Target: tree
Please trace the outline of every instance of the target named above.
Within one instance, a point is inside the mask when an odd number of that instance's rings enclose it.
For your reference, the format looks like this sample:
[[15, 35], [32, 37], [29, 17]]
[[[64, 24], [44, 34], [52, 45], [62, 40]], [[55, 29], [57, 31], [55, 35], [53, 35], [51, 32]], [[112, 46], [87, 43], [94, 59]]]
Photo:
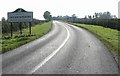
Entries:
[[95, 12], [95, 18], [98, 18], [98, 13]]
[[49, 11], [45, 11], [43, 17], [48, 21], [50, 21], [52, 18], [52, 16]]
[[1, 20], [2, 22], [2, 26], [6, 26], [7, 24], [7, 22], [5, 18], [3, 16]]
[[87, 18], [92, 19], [92, 16], [90, 15], [87, 16], [89, 17]]
[[93, 16], [93, 20], [95, 18], [94, 14]]
[[2, 31], [3, 33], [8, 31], [10, 31], [5, 29], [8, 28], [6, 19], [5, 19], [3, 16], [1, 20], [2, 22]]
[[116, 15], [114, 15], [111, 17], [116, 19], [117, 18]]
[[108, 12], [106, 12], [101, 13], [103, 12], [96, 13], [95, 11], [95, 18], [104, 19], [109, 19], [113, 18], [110, 12], [106, 11]]
[[77, 17], [76, 14], [73, 14], [72, 17], [76, 18]]
[[87, 19], [87, 16], [85, 16], [84, 19]]
[[73, 23], [75, 21], [77, 17], [76, 14], [73, 14], [72, 16], [73, 20], [72, 19]]

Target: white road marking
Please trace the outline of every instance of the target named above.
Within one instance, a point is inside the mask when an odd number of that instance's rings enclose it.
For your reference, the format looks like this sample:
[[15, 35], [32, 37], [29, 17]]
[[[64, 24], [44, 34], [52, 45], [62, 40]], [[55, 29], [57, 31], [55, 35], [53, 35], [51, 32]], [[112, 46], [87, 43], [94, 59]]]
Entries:
[[64, 26], [67, 31], [68, 34], [67, 37], [61, 45], [52, 53], [47, 57], [38, 65], [33, 69], [31, 69], [33, 70], [29, 73], [32, 74], [36, 71], [41, 67], [48, 61], [55, 55], [56, 55], [59, 50], [60, 52], [60, 50], [66, 43], [70, 37], [70, 33], [68, 29]]

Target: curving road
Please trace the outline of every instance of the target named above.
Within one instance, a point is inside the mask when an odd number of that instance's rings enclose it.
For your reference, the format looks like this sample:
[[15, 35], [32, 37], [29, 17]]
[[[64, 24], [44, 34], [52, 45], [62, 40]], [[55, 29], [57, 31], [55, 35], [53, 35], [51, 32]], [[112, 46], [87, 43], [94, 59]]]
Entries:
[[87, 31], [81, 28], [68, 24], [56, 21], [53, 21], [53, 27], [51, 31], [51, 32], [40, 38], [22, 46], [18, 48], [6, 53], [2, 55], [2, 73], [5, 74], [118, 74], [118, 66], [111, 54], [107, 48], [103, 43], [101, 43], [99, 39], [98, 39], [93, 35]]

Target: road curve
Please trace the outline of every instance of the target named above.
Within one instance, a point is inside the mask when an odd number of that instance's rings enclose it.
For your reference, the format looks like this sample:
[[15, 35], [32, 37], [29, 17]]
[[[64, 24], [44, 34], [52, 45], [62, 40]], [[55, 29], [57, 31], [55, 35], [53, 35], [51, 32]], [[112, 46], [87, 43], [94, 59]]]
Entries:
[[2, 55], [2, 73], [5, 74], [118, 74], [118, 66], [111, 54], [105, 45], [98, 39], [93, 35], [87, 31], [81, 28], [68, 24], [56, 21], [53, 21], [53, 27], [51, 31], [49, 33], [42, 37], [29, 43], [22, 46], [18, 48], [8, 52]]

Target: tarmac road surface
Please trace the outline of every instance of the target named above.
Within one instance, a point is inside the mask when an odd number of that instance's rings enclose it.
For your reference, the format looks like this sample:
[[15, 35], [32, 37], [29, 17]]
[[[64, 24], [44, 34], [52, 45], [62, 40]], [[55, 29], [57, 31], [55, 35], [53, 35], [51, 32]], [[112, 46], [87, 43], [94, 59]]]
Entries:
[[118, 66], [111, 54], [105, 45], [98, 39], [93, 35], [87, 31], [83, 29], [69, 24], [56, 21], [53, 21], [53, 27], [51, 31], [49, 33], [42, 37], [24, 45], [20, 47], [6, 53], [2, 55], [2, 73], [5, 74], [118, 74]]

